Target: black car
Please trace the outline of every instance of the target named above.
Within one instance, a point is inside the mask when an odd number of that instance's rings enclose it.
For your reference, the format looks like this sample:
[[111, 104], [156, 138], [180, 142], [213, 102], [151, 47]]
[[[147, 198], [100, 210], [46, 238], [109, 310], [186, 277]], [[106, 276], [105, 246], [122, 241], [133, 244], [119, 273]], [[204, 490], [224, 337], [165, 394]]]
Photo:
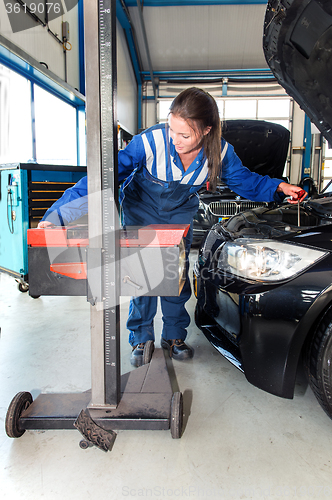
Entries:
[[[288, 152], [290, 137], [289, 130], [281, 125], [262, 120], [227, 120], [223, 123], [222, 134], [226, 141], [231, 144], [244, 165], [252, 171], [275, 178], [283, 178], [284, 170]], [[238, 196], [219, 180], [216, 192], [210, 192], [207, 187], [201, 188], [199, 192], [200, 205], [193, 222], [194, 244], [199, 244], [206, 230], [211, 228], [216, 223], [249, 208], [268, 206], [268, 203], [251, 201]]]
[[[307, 199], [299, 205], [292, 205], [286, 202], [277, 207], [264, 207], [245, 211], [213, 226], [203, 239], [194, 271], [194, 284], [197, 301], [195, 316], [196, 322], [213, 346], [244, 373], [248, 381], [267, 392], [286, 398], [293, 398], [297, 373], [304, 367], [311, 387], [323, 409], [332, 419], [332, 192], [324, 192]], [[329, 79], [332, 62], [332, 4], [326, 1], [271, 0], [268, 4], [265, 18], [264, 47], [267, 61], [278, 80], [292, 97], [297, 100], [327, 139], [331, 141], [332, 107], [325, 104], [332, 98], [332, 90]]]

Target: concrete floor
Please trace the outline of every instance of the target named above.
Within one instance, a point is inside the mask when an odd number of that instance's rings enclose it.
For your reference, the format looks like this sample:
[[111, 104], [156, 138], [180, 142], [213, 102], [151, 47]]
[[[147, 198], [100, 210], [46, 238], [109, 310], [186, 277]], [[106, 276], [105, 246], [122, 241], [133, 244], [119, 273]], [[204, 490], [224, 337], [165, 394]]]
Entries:
[[[89, 305], [84, 297], [42, 297], [34, 300], [26, 293], [20, 293], [14, 280], [6, 275], [0, 274], [1, 319], [0, 376], [0, 497], [7, 499], [81, 499], [164, 498], [233, 499], [332, 498], [332, 422], [321, 409], [310, 390], [298, 385], [294, 400], [284, 400], [265, 393], [249, 384], [240, 372], [214, 350], [192, 321], [188, 333], [188, 342], [195, 350], [194, 359], [186, 362], [171, 362], [185, 403], [185, 428], [181, 440], [172, 439], [169, 431], [118, 431], [112, 451], [105, 453], [96, 448], [83, 450], [79, 447], [80, 435], [78, 430], [28, 431], [19, 439], [8, 438], [3, 428], [8, 404], [18, 391], [30, 391], [35, 398], [39, 392], [81, 392], [90, 388], [90, 348]], [[124, 325], [129, 303], [124, 299], [121, 307], [122, 373], [132, 370], [129, 361], [130, 350]], [[188, 309], [193, 316], [195, 301], [192, 297]], [[160, 331], [160, 313], [156, 320], [156, 331]], [[159, 336], [155, 345], [159, 347]]]

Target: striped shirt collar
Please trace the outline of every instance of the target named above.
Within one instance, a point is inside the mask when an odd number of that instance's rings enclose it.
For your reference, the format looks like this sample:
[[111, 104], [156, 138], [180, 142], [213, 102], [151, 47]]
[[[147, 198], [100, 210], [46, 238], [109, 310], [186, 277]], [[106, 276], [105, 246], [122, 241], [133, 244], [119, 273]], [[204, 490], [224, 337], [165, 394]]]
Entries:
[[170, 138], [170, 153], [173, 160], [173, 161], [178, 168], [182, 170], [184, 176], [190, 174], [198, 168], [200, 168], [204, 162], [206, 158], [204, 158], [204, 151], [203, 146], [187, 170], [185, 171], [182, 164], [180, 157], [175, 148], [172, 138]]

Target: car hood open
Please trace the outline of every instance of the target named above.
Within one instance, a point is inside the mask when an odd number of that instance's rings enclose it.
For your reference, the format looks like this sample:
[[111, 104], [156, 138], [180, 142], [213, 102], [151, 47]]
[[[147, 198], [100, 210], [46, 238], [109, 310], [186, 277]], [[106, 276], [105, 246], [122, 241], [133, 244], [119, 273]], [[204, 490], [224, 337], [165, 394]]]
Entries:
[[289, 130], [281, 125], [262, 120], [237, 119], [233, 120], [227, 120], [223, 122], [222, 134], [225, 140], [233, 146], [236, 153], [243, 163], [248, 169], [261, 175], [268, 175], [274, 178], [282, 178], [289, 146], [290, 134]]
[[332, 105], [331, 101], [332, 95], [331, 77], [332, 65], [332, 4], [330, 0], [269, 0], [267, 7], [264, 26], [263, 47], [266, 60], [276, 78], [289, 95], [293, 97], [329, 142], [332, 143]]
[[[217, 224], [212, 228], [217, 234], [220, 230], [223, 234], [227, 233], [230, 239], [245, 238], [261, 238], [291, 240], [295, 238], [298, 242], [316, 247], [317, 245], [330, 250], [331, 246], [332, 200], [332, 196], [304, 201], [298, 209], [297, 205], [292, 205], [288, 203], [278, 206], [265, 208], [263, 207], [252, 210], [244, 211], [232, 217], [225, 222]], [[315, 236], [320, 233], [324, 234], [324, 241], [318, 241]], [[314, 238], [307, 238], [308, 234]]]

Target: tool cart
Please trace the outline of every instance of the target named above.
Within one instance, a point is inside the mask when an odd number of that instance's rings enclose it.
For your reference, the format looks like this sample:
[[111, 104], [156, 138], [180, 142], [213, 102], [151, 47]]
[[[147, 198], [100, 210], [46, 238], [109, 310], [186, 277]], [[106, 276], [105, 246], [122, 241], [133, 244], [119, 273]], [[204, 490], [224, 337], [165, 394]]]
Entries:
[[14, 277], [18, 282], [19, 291], [26, 292], [28, 288], [28, 258], [27, 229], [36, 227], [46, 211], [63, 193], [66, 189], [72, 186], [82, 177], [86, 174], [86, 167], [54, 165], [45, 165], [32, 163], [0, 164], [0, 272], [4, 272]]

